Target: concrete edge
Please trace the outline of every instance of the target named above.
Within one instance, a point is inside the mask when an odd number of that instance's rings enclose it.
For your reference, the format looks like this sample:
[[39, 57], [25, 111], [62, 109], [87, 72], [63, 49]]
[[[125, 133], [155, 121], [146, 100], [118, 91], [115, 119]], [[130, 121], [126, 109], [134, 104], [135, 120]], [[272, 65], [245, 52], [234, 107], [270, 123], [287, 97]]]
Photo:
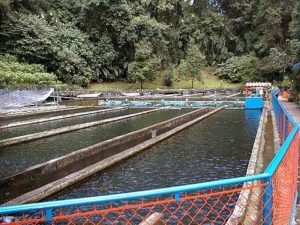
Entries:
[[52, 121], [69, 118], [87, 115], [99, 113], [112, 112], [110, 111], [122, 110], [127, 108], [129, 107], [114, 107], [116, 108], [106, 109], [96, 110], [92, 111], [76, 113], [58, 116], [50, 117], [46, 118], [36, 119], [25, 121], [12, 123], [0, 126], [0, 129], [4, 129], [21, 126], [33, 124], [38, 123], [40, 123]]
[[272, 121], [273, 125], [274, 144], [275, 155], [278, 152], [281, 146], [281, 140], [279, 136], [279, 132], [276, 119], [274, 111], [272, 109], [271, 113]]
[[163, 214], [155, 212], [156, 213], [154, 213], [149, 216], [138, 225], [161, 225], [165, 224], [163, 220]]
[[[8, 146], [25, 142], [27, 142], [40, 139], [57, 135], [78, 130], [92, 127], [122, 120], [125, 120], [134, 117], [162, 110], [160, 109], [151, 109], [153, 110], [149, 110], [137, 113], [122, 116], [110, 118], [98, 121], [85, 123], [78, 125], [74, 125], [50, 130], [37, 133], [30, 134], [12, 138], [6, 139], [0, 141], [0, 147]], [[119, 110], [123, 110], [126, 108], [120, 108], [122, 109], [117, 109]]]
[[[246, 174], [247, 176], [252, 175], [254, 175], [257, 171], [257, 166], [259, 162], [259, 155], [261, 151], [263, 148], [264, 143], [262, 143], [263, 136], [264, 132], [264, 127], [266, 123], [267, 116], [266, 109], [263, 109], [258, 128], [252, 151], [247, 170]], [[250, 197], [251, 191], [249, 190], [245, 190], [241, 192], [236, 204], [233, 212], [227, 222], [226, 225], [238, 225], [240, 221], [243, 217], [247, 209], [247, 203]], [[247, 182], [243, 184], [243, 188], [245, 188], [250, 185], [252, 185], [252, 182]]]
[[[173, 118], [169, 119], [170, 120], [165, 121], [143, 128], [139, 130], [133, 131], [129, 133], [124, 134], [95, 144], [75, 151], [50, 160], [52, 162], [50, 163], [55, 163], [59, 161], [69, 159], [67, 158], [75, 156], [79, 154], [84, 154], [88, 152], [92, 149], [99, 147], [99, 146], [108, 144], [112, 142], [112, 141], [116, 142], [131, 135], [141, 132], [149, 130], [154, 129], [159, 125], [163, 123], [167, 123], [173, 121], [171, 120], [177, 119], [200, 110], [202, 111], [208, 109], [208, 107], [204, 107], [186, 114]], [[2, 180], [6, 179], [10, 179], [25, 172], [31, 171], [41, 167], [49, 165], [49, 161], [47, 161], [37, 164], [13, 174], [3, 177]]]
[[51, 110], [41, 111], [31, 112], [16, 114], [5, 114], [2, 116], [0, 118], [7, 119], [13, 119], [18, 118], [27, 117], [35, 115], [39, 115], [51, 113], [55, 113], [60, 112], [76, 110], [95, 107], [101, 107], [99, 106], [68, 106], [58, 105], [62, 107], [60, 108], [59, 108]]
[[185, 129], [225, 108], [226, 107], [221, 107], [205, 114], [198, 118], [179, 126], [156, 137], [137, 145], [122, 152], [113, 156], [109, 157], [83, 169], [58, 180], [26, 193], [1, 205], [1, 206], [5, 206], [39, 201], [56, 193], [67, 187], [72, 185], [94, 174], [115, 164], [140, 152], [168, 138]]

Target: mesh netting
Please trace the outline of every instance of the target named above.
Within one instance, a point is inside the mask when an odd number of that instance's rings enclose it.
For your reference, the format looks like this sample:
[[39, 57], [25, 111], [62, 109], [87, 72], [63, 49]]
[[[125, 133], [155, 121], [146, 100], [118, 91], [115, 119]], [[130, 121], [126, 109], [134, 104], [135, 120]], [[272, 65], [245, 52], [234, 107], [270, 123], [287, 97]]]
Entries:
[[[174, 195], [143, 199], [129, 202], [125, 201], [121, 202], [74, 207], [65, 209], [53, 210], [53, 224], [139, 224], [149, 217], [153, 214], [157, 214], [162, 215], [160, 219], [162, 224], [180, 224], [184, 225], [191, 224], [226, 224], [233, 212], [237, 208], [244, 209], [244, 205], [237, 204], [244, 197], [240, 193], [248, 190], [256, 201], [257, 212], [254, 217], [252, 210], [247, 210], [239, 217], [231, 218], [231, 222], [241, 222], [247, 218], [249, 221], [263, 223], [264, 219], [263, 211], [264, 207], [263, 199], [266, 183], [254, 182], [245, 188], [240, 185], [227, 186], [215, 189], [208, 189], [204, 191], [199, 191], [191, 193], [182, 193], [178, 200]], [[10, 224], [39, 224], [45, 220], [45, 215], [42, 211], [29, 214], [14, 215], [16, 221]], [[246, 204], [246, 208], [251, 206]]]
[[292, 211], [295, 197], [297, 189], [298, 167], [299, 144], [298, 139], [298, 134], [297, 134], [289, 148], [289, 149], [283, 160], [278, 168], [272, 178], [273, 186], [272, 212], [273, 222], [272, 224], [289, 224], [290, 219], [292, 215]]

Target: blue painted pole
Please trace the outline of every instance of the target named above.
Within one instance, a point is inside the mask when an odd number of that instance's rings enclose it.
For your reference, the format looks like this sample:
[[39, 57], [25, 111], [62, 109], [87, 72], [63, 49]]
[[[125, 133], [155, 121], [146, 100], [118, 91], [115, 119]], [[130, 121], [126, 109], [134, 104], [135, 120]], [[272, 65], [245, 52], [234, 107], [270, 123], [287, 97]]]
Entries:
[[263, 197], [264, 207], [263, 211], [264, 225], [271, 225], [272, 223], [272, 194], [273, 190], [272, 183], [272, 179], [271, 177], [266, 179], [265, 178], [265, 182], [269, 184], [265, 187], [265, 192]]
[[287, 138], [289, 134], [288, 131], [288, 127], [289, 121], [287, 116], [285, 116], [285, 141], [286, 139]]
[[180, 194], [178, 192], [174, 194], [174, 197], [176, 202], [180, 202]]
[[282, 113], [280, 109], [279, 110], [278, 124], [279, 136], [281, 141], [282, 139], [282, 118], [281, 120], [282, 116]]
[[290, 225], [293, 225], [294, 223], [294, 221], [296, 213], [297, 206], [298, 192], [296, 192], [295, 195], [294, 201], [292, 214], [290, 220]]
[[52, 216], [52, 209], [51, 208], [47, 208], [46, 210], [45, 208], [45, 221], [47, 222], [51, 222], [53, 217]]

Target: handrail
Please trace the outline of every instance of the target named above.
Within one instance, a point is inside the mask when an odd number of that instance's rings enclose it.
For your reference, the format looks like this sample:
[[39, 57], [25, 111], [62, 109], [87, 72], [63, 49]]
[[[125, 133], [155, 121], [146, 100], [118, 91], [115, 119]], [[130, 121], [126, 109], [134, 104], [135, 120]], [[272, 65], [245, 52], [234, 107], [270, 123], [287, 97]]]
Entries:
[[195, 184], [179, 186], [157, 189], [119, 194], [110, 195], [94, 197], [90, 197], [74, 199], [45, 202], [28, 204], [18, 205], [12, 206], [0, 207], [0, 214], [13, 213], [28, 211], [38, 210], [51, 208], [51, 209], [67, 207], [76, 206], [89, 205], [93, 204], [110, 202], [114, 201], [131, 200], [147, 197], [157, 196], [159, 195], [176, 194], [210, 188], [214, 188], [227, 185], [231, 185], [258, 180], [262, 180], [271, 176], [268, 174], [264, 173], [257, 175], [243, 177], [219, 180]]
[[274, 94], [272, 94], [273, 100], [274, 102], [274, 99], [277, 103], [278, 104], [279, 104], [281, 108], [284, 112], [287, 117], [291, 122], [293, 125], [293, 126], [298, 127], [298, 125], [296, 121], [294, 119], [289, 113], [282, 103], [277, 99], [279, 98], [276, 98]]
[[273, 92], [272, 95], [272, 100], [276, 102], [280, 107], [283, 111], [285, 115], [288, 119], [293, 125], [294, 127], [282, 145], [280, 149], [276, 155], [270, 163], [266, 169], [265, 172], [266, 173], [273, 175], [287, 152], [294, 138], [299, 130], [299, 126], [292, 116], [289, 113], [282, 103], [280, 102]]
[[273, 159], [268, 166], [265, 171], [265, 173], [269, 174], [272, 176], [275, 172], [279, 165], [283, 159], [289, 148], [289, 147], [291, 144], [299, 129], [299, 127], [297, 126], [295, 126], [285, 141], [276, 155]]

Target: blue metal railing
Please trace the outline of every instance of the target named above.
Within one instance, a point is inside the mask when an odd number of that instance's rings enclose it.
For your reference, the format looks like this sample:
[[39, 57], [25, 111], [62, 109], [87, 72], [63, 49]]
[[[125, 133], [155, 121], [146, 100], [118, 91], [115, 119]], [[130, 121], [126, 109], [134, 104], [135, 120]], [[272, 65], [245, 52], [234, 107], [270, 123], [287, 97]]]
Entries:
[[53, 210], [62, 208], [106, 203], [120, 201], [126, 201], [151, 197], [156, 196], [171, 195], [175, 196], [175, 199], [179, 201], [182, 193], [190, 192], [238, 184], [242, 184], [246, 182], [261, 181], [268, 184], [265, 188], [264, 200], [266, 205], [264, 212], [266, 220], [264, 224], [271, 224], [272, 218], [271, 219], [272, 201], [270, 201], [272, 194], [272, 177], [276, 171], [286, 154], [292, 142], [299, 130], [299, 126], [287, 111], [280, 101], [272, 94], [273, 106], [278, 125], [282, 122], [282, 119], [279, 112], [281, 110], [283, 111], [286, 117], [294, 126], [292, 130], [285, 138], [285, 140], [279, 151], [266, 169], [264, 173], [256, 175], [214, 181], [189, 185], [179, 186], [166, 188], [135, 192], [121, 194], [117, 194], [104, 196], [83, 198], [66, 200], [36, 203], [19, 205], [0, 207], [0, 215], [7, 215], [17, 213], [30, 212], [40, 210], [44, 211], [45, 215], [46, 221], [52, 221]]

